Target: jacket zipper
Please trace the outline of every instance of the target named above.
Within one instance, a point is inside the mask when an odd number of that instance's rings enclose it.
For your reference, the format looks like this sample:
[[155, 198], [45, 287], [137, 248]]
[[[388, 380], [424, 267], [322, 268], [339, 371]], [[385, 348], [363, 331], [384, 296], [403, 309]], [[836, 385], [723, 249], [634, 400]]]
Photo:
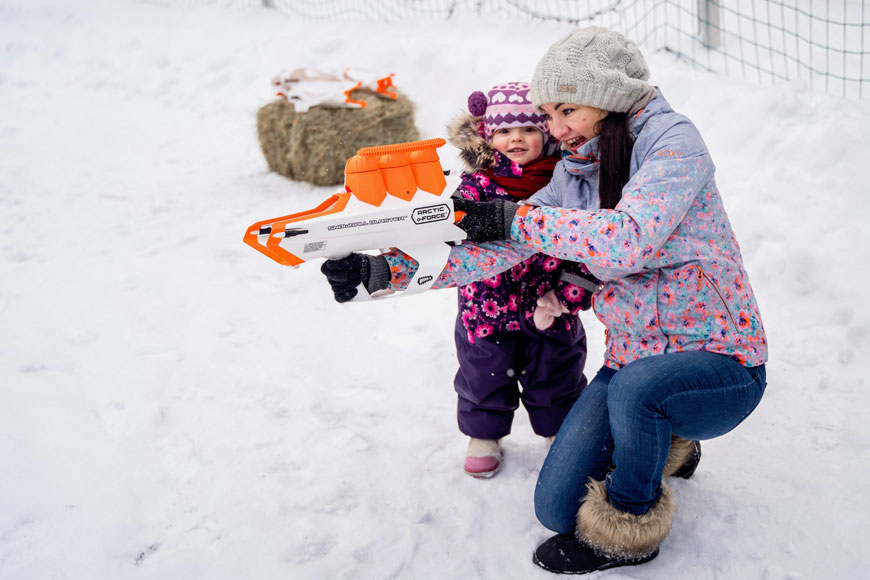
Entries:
[[719, 297], [726, 310], [736, 331], [738, 326], [728, 305], [717, 286], [700, 266], [697, 266], [698, 270], [698, 288], [700, 291], [702, 282], [706, 279], [707, 283], [711, 286]]

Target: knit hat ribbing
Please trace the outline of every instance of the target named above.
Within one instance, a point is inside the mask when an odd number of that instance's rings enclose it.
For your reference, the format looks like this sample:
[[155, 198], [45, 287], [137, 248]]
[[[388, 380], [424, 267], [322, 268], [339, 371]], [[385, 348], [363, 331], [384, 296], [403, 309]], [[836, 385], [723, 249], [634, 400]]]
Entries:
[[552, 45], [537, 65], [531, 84], [529, 95], [536, 108], [545, 103], [573, 103], [590, 106], [614, 112], [625, 112], [652, 87], [647, 83], [649, 71], [643, 56], [634, 42], [627, 39], [620, 33], [599, 27], [586, 27], [570, 33]]
[[496, 85], [490, 89], [486, 95], [479, 91], [472, 92], [468, 100], [468, 108], [472, 115], [483, 118], [483, 137], [490, 142], [496, 129], [530, 126], [536, 126], [543, 134], [546, 142], [549, 137], [549, 132], [545, 118], [537, 112], [534, 106], [528, 97], [529, 89], [529, 83], [512, 82]]

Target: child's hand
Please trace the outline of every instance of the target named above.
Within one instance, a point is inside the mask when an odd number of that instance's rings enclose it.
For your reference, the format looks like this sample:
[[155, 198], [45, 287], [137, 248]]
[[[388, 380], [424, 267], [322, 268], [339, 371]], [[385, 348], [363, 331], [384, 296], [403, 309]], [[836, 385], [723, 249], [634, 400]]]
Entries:
[[374, 256], [358, 253], [353, 253], [343, 258], [326, 260], [321, 267], [321, 271], [326, 277], [332, 289], [337, 302], [342, 303], [352, 300], [357, 294], [359, 285], [363, 284], [366, 290], [370, 294], [389, 287], [390, 279], [390, 268], [384, 256]]
[[533, 314], [533, 320], [536, 327], [540, 330], [545, 330], [551, 327], [554, 323], [555, 319], [566, 313], [571, 312], [559, 300], [554, 290], [550, 290], [537, 300], [537, 306]]

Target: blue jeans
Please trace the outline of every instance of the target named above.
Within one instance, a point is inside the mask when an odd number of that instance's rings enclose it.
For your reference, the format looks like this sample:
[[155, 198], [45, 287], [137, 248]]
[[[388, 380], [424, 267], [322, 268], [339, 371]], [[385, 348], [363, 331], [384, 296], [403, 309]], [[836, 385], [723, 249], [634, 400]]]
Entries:
[[730, 357], [704, 351], [692, 351], [652, 356], [635, 361], [618, 370], [603, 367], [583, 392], [563, 422], [540, 472], [535, 493], [536, 516], [544, 526], [558, 533], [568, 533], [574, 530], [577, 510], [586, 494], [585, 484], [591, 479], [605, 479], [610, 503], [618, 509], [634, 514], [645, 514], [656, 502], [661, 494], [662, 473], [668, 456], [672, 434], [687, 439], [709, 439], [725, 434], [741, 423], [757, 407], [766, 386], [765, 366], [746, 368]]

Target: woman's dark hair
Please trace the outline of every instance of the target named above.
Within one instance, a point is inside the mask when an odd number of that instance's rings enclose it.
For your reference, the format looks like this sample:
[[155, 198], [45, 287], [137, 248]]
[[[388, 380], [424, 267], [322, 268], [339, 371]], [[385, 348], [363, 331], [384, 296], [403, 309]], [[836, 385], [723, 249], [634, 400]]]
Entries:
[[600, 207], [604, 209], [613, 209], [621, 199], [622, 188], [628, 183], [633, 140], [628, 128], [628, 114], [611, 112], [599, 122], [599, 185]]

